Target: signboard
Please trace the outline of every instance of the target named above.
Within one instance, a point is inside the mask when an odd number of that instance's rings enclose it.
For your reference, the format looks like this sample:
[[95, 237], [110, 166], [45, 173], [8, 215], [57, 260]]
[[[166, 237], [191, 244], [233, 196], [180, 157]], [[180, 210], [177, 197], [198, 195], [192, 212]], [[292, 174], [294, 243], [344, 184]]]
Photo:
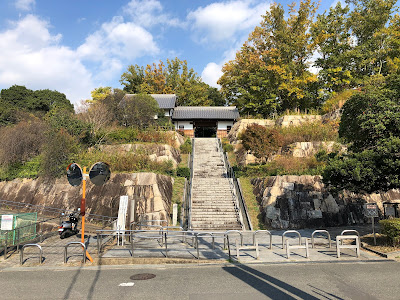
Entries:
[[127, 213], [128, 203], [128, 196], [121, 196], [120, 199], [118, 216], [117, 225], [117, 229], [120, 230], [125, 230], [125, 226]]
[[366, 217], [379, 217], [378, 211], [378, 207], [377, 207], [376, 203], [369, 203], [365, 205], [365, 213]]
[[1, 222], [1, 230], [12, 230], [13, 228], [13, 215], [2, 215]]

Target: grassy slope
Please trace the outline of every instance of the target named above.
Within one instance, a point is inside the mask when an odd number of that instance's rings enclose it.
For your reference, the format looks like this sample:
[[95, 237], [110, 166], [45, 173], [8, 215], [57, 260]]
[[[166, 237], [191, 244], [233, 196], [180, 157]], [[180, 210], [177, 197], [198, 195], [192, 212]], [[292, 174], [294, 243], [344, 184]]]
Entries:
[[245, 177], [241, 177], [240, 182], [243, 194], [244, 199], [246, 203], [248, 210], [248, 211], [253, 228], [253, 230], [258, 230], [265, 229], [265, 227], [262, 221], [260, 209], [260, 207], [257, 201], [256, 197], [253, 192], [253, 186], [250, 181], [250, 178]]

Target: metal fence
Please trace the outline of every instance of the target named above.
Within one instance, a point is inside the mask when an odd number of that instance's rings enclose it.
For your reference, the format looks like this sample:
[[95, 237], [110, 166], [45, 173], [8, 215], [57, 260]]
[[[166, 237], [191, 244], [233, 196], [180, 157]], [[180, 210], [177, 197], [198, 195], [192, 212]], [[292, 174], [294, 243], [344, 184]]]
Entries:
[[[31, 239], [36, 237], [36, 233], [37, 213], [28, 213], [12, 214], [12, 226], [11, 230], [1, 231], [0, 238], [0, 244], [2, 245], [6, 243], [10, 245], [15, 245], [17, 240], [19, 242], [24, 242]], [[1, 227], [2, 218], [0, 216], [0, 229]]]

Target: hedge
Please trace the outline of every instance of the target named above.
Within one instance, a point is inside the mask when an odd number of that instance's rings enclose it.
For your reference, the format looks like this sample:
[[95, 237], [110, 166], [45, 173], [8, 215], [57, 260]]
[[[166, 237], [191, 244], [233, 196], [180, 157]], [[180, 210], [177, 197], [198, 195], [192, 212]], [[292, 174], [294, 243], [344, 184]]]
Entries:
[[400, 245], [400, 218], [396, 218], [394, 219], [390, 219], [382, 220], [380, 221], [381, 229], [382, 234], [386, 235], [390, 243], [394, 246]]

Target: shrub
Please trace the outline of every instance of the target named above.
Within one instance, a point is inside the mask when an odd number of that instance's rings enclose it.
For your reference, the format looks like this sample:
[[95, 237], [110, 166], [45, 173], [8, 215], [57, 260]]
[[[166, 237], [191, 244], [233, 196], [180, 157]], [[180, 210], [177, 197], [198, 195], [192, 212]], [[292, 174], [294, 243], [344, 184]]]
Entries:
[[161, 143], [165, 144], [174, 145], [174, 140], [173, 133], [164, 131], [159, 131], [152, 129], [145, 130], [140, 130], [136, 128], [130, 127], [126, 127], [128, 128], [122, 127], [124, 128], [119, 128], [112, 131], [106, 138], [106, 142], [111, 143], [131, 143], [142, 142]]
[[14, 164], [20, 164], [31, 159], [33, 157], [38, 155], [44, 142], [44, 133], [46, 129], [46, 124], [38, 120], [31, 122], [25, 122], [25, 121], [18, 123], [16, 126], [0, 128], [0, 164], [7, 167]]
[[235, 167], [234, 169], [237, 177], [261, 177], [281, 175], [320, 175], [325, 165], [323, 162], [318, 162], [315, 157], [303, 158], [292, 157], [286, 156], [277, 156], [274, 161], [259, 165], [249, 165], [245, 167]]
[[184, 177], [188, 179], [189, 179], [190, 175], [190, 169], [187, 167], [178, 167], [176, 170], [176, 175], [179, 177]]
[[8, 180], [12, 180], [16, 178], [37, 178], [40, 170], [40, 162], [41, 164], [40, 156], [37, 156], [32, 159], [24, 163], [16, 163], [11, 165], [7, 167], [0, 168], [0, 180], [3, 181]]
[[65, 170], [68, 164], [72, 162], [72, 155], [78, 153], [79, 149], [79, 146], [76, 140], [73, 136], [69, 135], [67, 131], [63, 129], [59, 130], [61, 131], [52, 130], [48, 132], [46, 138], [46, 142], [44, 145], [41, 157], [42, 157], [41, 166], [41, 175], [47, 178], [54, 178], [59, 177], [65, 174]]
[[189, 138], [187, 138], [184, 143], [184, 145], [183, 143], [180, 147], [181, 154], [182, 153], [188, 154], [192, 152], [192, 146], [191, 139]]
[[250, 150], [252, 154], [258, 158], [266, 158], [277, 151], [282, 145], [282, 136], [277, 129], [273, 128], [267, 128], [263, 126], [257, 124], [253, 124], [248, 126], [242, 136], [242, 142], [243, 146], [246, 150]]
[[379, 222], [381, 226], [381, 232], [386, 235], [389, 241], [393, 246], [396, 246], [400, 245], [400, 218], [395, 218], [397, 219], [392, 219], [382, 220]]
[[234, 149], [233, 145], [231, 145], [227, 139], [228, 138], [225, 138], [221, 139], [223, 151], [226, 152], [232, 152]]
[[144, 153], [137, 153], [129, 152], [111, 153], [99, 151], [94, 151], [89, 153], [83, 152], [79, 154], [76, 158], [76, 162], [84, 166], [90, 166], [98, 161], [102, 161], [106, 162], [110, 165], [112, 172], [154, 172], [169, 175], [173, 175], [174, 171], [172, 161], [165, 161], [161, 162], [153, 161]]
[[309, 122], [302, 124], [298, 126], [291, 126], [279, 129], [280, 133], [283, 137], [283, 145], [288, 145], [297, 142], [303, 142], [326, 141], [334, 141], [338, 139], [338, 122], [333, 122], [323, 123], [319, 121], [315, 122]]

